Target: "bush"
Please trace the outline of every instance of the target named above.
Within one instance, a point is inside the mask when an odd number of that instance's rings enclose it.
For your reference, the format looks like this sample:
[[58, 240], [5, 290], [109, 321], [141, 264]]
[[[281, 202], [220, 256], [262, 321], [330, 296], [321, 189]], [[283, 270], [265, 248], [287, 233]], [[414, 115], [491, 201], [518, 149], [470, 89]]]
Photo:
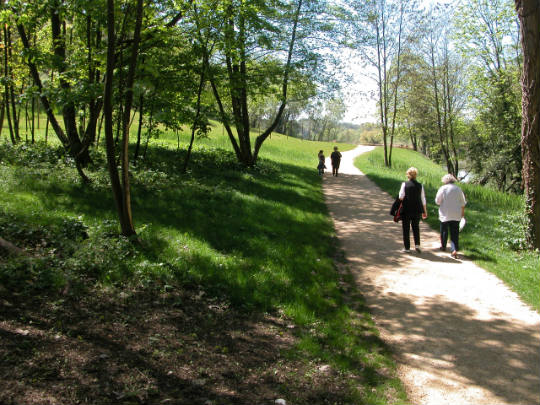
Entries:
[[527, 227], [527, 220], [524, 209], [513, 213], [504, 213], [499, 220], [497, 225], [500, 229], [503, 236], [501, 241], [503, 245], [512, 250], [517, 251], [527, 250], [528, 246], [526, 237]]
[[13, 145], [10, 143], [5, 142], [0, 144], [0, 161], [13, 165], [32, 167], [38, 167], [46, 165], [56, 165], [66, 156], [62, 146], [52, 147], [42, 142], [38, 142], [32, 145], [24, 143]]
[[24, 291], [37, 289], [56, 290], [63, 288], [66, 284], [84, 286], [90, 280], [107, 283], [125, 280], [129, 272], [131, 258], [136, 256], [136, 251], [131, 242], [126, 238], [118, 235], [116, 222], [106, 221], [92, 229], [89, 235], [89, 227], [84, 224], [81, 218], [64, 218], [57, 223], [40, 224], [5, 213], [0, 220], [0, 235], [28, 253], [27, 257], [9, 257], [3, 251], [4, 257], [0, 257], [0, 283], [13, 291]]

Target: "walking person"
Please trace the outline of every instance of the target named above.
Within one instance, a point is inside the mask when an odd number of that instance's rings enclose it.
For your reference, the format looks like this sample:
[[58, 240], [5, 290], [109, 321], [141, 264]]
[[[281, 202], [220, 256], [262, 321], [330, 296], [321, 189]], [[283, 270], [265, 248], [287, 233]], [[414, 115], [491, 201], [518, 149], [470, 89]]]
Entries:
[[451, 256], [457, 259], [459, 247], [459, 227], [461, 219], [464, 218], [466, 201], [461, 188], [456, 185], [457, 179], [451, 174], [446, 174], [442, 179], [443, 186], [440, 187], [436, 195], [435, 201], [439, 208], [441, 250], [445, 252], [449, 233], [450, 234], [451, 246]]
[[318, 167], [317, 165], [319, 175], [323, 175], [326, 168], [325, 161], [325, 157], [323, 151], [324, 150], [320, 150], [318, 154], [318, 158], [319, 160]]
[[399, 194], [399, 198], [402, 202], [402, 219], [403, 239], [404, 247], [403, 252], [410, 252], [410, 229], [412, 228], [414, 237], [415, 249], [418, 253], [421, 253], [420, 242], [420, 229], [419, 227], [420, 219], [427, 219], [427, 211], [424, 186], [416, 180], [418, 172], [417, 168], [411, 167], [406, 172], [408, 181], [402, 183]]
[[338, 147], [334, 145], [334, 150], [331, 154], [330, 159], [331, 157], [332, 170], [332, 174], [337, 177], [341, 159], [342, 157], [341, 153], [338, 151]]

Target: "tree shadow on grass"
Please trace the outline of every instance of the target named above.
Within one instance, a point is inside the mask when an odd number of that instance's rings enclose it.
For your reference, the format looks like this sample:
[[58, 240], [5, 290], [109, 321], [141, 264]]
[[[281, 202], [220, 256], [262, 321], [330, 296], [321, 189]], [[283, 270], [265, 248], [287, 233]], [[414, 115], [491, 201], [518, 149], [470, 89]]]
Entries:
[[[349, 403], [349, 382], [334, 368], [327, 370], [301, 356], [295, 357], [288, 355], [302, 333], [290, 328], [287, 320], [273, 315], [238, 312], [226, 303], [206, 295], [202, 290], [177, 290], [169, 291], [126, 291], [120, 297], [113, 292], [57, 297], [24, 297], [6, 294], [2, 306], [0, 321], [0, 377], [0, 402], [7, 404], [29, 403], [84, 404], [106, 403], [129, 404], [163, 403], [203, 405], [210, 401], [217, 404], [235, 405], [272, 403], [278, 397], [297, 404], [326, 404], [329, 399], [336, 404]], [[372, 366], [358, 361], [355, 354], [343, 352], [347, 362], [356, 364], [360, 382], [374, 388], [384, 387], [388, 378]], [[386, 351], [384, 344], [364, 326], [355, 331], [358, 339], [365, 339], [370, 352], [377, 353]], [[322, 337], [321, 346], [329, 343]]]
[[[92, 302], [93, 308], [86, 307], [88, 296], [82, 299], [82, 305], [66, 304], [55, 317], [44, 318], [44, 314], [31, 309], [7, 315], [0, 325], [0, 336], [3, 342], [0, 352], [4, 360], [1, 367], [0, 399], [4, 403], [42, 403], [48, 400], [57, 403], [110, 403], [129, 404], [170, 402], [176, 404], [203, 404], [210, 400], [223, 404], [247, 404], [256, 399], [272, 400], [279, 392], [279, 385], [257, 387], [255, 369], [262, 370], [276, 364], [280, 357], [280, 352], [291, 344], [284, 339], [276, 339], [272, 329], [286, 330], [283, 324], [255, 317], [230, 316], [217, 308], [193, 309], [197, 305], [212, 306], [207, 300], [190, 297], [174, 297], [183, 301], [181, 309], [166, 301], [152, 302], [156, 297], [135, 297], [128, 298], [123, 304]], [[21, 315], [25, 317], [26, 324], [15, 328]]]
[[[307, 289], [315, 282], [312, 272], [319, 274], [328, 270], [328, 262], [319, 264], [318, 259], [329, 257], [333, 229], [326, 216], [327, 208], [320, 197], [320, 181], [314, 170], [289, 165], [262, 163], [260, 168], [250, 170], [239, 167], [232, 154], [219, 151], [195, 151], [193, 157], [193, 173], [185, 176], [178, 175], [182, 161], [178, 154], [165, 149], [151, 150], [152, 158], [147, 168], [141, 168], [140, 178], [136, 175], [132, 185], [133, 195], [133, 209], [135, 224], [150, 225], [148, 245], [142, 252], [151, 260], [155, 260], [167, 249], [183, 254], [182, 249], [174, 245], [182, 235], [189, 235], [189, 239], [199, 241], [215, 252], [215, 256], [224, 255], [237, 261], [230, 266], [245, 284], [237, 287], [247, 294], [247, 304], [259, 305], [257, 300], [250, 302], [249, 296], [268, 294], [275, 288], [279, 296], [286, 296], [301, 285]], [[76, 184], [55, 182], [34, 184], [33, 190], [48, 212], [75, 212], [91, 218], [115, 218], [115, 212], [109, 188], [101, 183], [86, 188]], [[235, 275], [224, 275], [216, 259], [196, 257], [188, 252], [188, 264], [200, 267], [199, 282], [212, 282], [211, 286], [225, 290], [224, 285], [229, 285], [234, 292]], [[276, 285], [271, 281], [263, 281], [257, 277], [268, 263], [281, 269], [283, 282]], [[167, 229], [172, 229], [170, 236], [162, 236]], [[241, 301], [240, 295], [233, 300]], [[246, 291], [245, 285], [251, 285]], [[28, 187], [33, 187], [30, 181]]]
[[490, 262], [495, 263], [496, 262], [493, 257], [488, 255], [477, 248], [470, 248], [468, 249], [467, 250], [467, 258], [473, 261], [479, 261]]

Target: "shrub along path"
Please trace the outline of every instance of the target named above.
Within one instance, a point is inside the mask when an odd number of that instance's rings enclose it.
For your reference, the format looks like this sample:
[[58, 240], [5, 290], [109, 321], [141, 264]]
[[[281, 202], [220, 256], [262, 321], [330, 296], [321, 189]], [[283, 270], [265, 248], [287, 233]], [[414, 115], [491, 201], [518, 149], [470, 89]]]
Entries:
[[407, 389], [411, 401], [416, 404], [525, 404], [540, 403], [540, 315], [520, 301], [519, 297], [497, 278], [465, 258], [457, 261], [439, 250], [439, 234], [422, 222], [421, 227], [422, 254], [401, 253], [402, 243], [401, 224], [395, 224], [388, 212], [394, 198], [382, 191], [353, 165], [354, 157], [372, 148], [361, 146], [352, 151], [343, 153], [339, 178], [326, 172], [323, 185], [327, 203], [350, 268], [366, 298], [382, 337], [393, 348], [398, 366], [398, 372]]

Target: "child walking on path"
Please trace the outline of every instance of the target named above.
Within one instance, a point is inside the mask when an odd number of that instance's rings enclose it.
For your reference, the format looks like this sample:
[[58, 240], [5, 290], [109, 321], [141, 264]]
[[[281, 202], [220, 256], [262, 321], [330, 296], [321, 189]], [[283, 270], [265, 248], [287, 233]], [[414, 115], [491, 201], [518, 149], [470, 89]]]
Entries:
[[326, 168], [325, 161], [325, 157], [323, 151], [324, 150], [320, 150], [318, 154], [318, 158], [319, 160], [318, 167], [317, 165], [319, 175], [323, 175]]

